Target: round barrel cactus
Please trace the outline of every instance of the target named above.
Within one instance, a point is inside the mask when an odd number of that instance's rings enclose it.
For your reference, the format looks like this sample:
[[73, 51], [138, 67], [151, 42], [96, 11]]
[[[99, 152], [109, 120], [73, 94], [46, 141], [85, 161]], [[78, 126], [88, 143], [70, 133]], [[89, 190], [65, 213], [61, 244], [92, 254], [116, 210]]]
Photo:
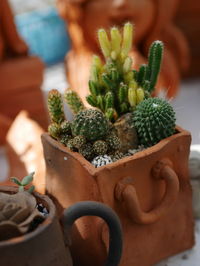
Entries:
[[87, 109], [79, 112], [74, 119], [71, 125], [72, 132], [73, 136], [84, 136], [87, 140], [92, 141], [99, 140], [105, 137], [106, 134], [108, 133], [109, 125], [108, 121], [105, 116], [100, 110], [92, 109]]
[[140, 103], [136, 108], [133, 117], [133, 121], [139, 137], [140, 143], [147, 147], [153, 146], [161, 140], [174, 134], [175, 132], [175, 123], [176, 119], [175, 117], [175, 113], [172, 107], [166, 100], [158, 98], [148, 98]]

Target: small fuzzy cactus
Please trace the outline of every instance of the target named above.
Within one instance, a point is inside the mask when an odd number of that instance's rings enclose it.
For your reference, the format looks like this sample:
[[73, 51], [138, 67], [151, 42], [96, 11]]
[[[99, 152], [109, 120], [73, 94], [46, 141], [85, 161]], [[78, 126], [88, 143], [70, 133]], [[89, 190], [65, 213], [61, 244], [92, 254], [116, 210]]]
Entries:
[[84, 157], [88, 160], [92, 160], [94, 156], [94, 154], [93, 147], [91, 143], [86, 143], [86, 144], [82, 146], [79, 150], [79, 153], [81, 153], [83, 157]]
[[86, 138], [83, 136], [77, 136], [73, 138], [73, 144], [75, 148], [79, 149], [85, 145], [86, 143]]
[[161, 140], [174, 134], [175, 132], [175, 113], [173, 109], [169, 103], [165, 100], [158, 98], [149, 98], [140, 103], [135, 110], [133, 118], [134, 124], [138, 134], [141, 145], [142, 143], [146, 147], [152, 146], [157, 143]]
[[72, 136], [67, 134], [61, 134], [59, 138], [60, 142], [65, 146], [67, 146], [69, 140], [70, 141], [72, 138]]
[[103, 113], [99, 110], [90, 109], [86, 109], [79, 112], [74, 119], [71, 124], [72, 132], [73, 136], [80, 136], [78, 135], [84, 136], [87, 140], [91, 141], [98, 140], [104, 137], [108, 132], [109, 125], [107, 120]]
[[95, 168], [96, 168], [109, 164], [113, 162], [111, 157], [107, 155], [101, 155], [96, 157], [92, 160], [91, 164], [92, 163], [93, 164]]
[[76, 114], [80, 111], [84, 109], [85, 109], [85, 107], [82, 101], [76, 92], [73, 91], [69, 89], [67, 89], [64, 94], [64, 98], [66, 102], [74, 114]]
[[97, 140], [99, 141], [95, 141], [93, 145], [93, 149], [95, 154], [98, 155], [102, 155], [106, 154], [106, 153], [108, 149], [108, 147], [105, 141], [101, 140]]
[[56, 139], [59, 139], [61, 132], [61, 130], [60, 125], [59, 125], [56, 123], [51, 123], [48, 127], [48, 131], [51, 136]]
[[71, 125], [69, 121], [65, 120], [61, 123], [60, 127], [62, 134], [71, 134]]
[[50, 91], [48, 95], [48, 108], [50, 116], [52, 122], [54, 122], [58, 124], [60, 124], [64, 121], [65, 117], [63, 107], [63, 103], [61, 94], [58, 92], [59, 91], [54, 89]]
[[119, 150], [121, 147], [121, 142], [119, 138], [116, 134], [112, 133], [113, 134], [108, 135], [106, 139], [106, 143], [107, 143], [110, 150], [113, 151]]

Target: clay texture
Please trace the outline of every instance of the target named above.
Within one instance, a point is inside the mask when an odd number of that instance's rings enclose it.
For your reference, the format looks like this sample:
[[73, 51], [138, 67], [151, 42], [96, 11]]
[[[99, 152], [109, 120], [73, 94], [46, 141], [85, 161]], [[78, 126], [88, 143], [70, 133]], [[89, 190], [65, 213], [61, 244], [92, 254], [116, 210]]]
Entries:
[[[63, 238], [58, 220], [56, 214], [56, 210], [54, 205], [52, 201], [46, 196], [35, 193], [34, 194], [36, 197], [38, 202], [43, 204], [47, 208], [49, 212], [48, 216], [41, 225], [32, 232], [20, 237], [12, 238], [8, 240], [4, 241], [0, 241], [1, 265], [4, 266], [14, 266], [12, 265], [21, 266], [36, 266], [34, 265], [41, 266], [47, 265], [50, 266], [71, 266], [72, 264], [68, 249], [66, 249], [64, 245]], [[0, 189], [1, 192], [11, 193], [15, 193], [18, 189], [11, 187], [5, 187], [1, 186]]]
[[10, 8], [8, 0], [1, 0], [0, 3], [0, 75], [1, 84], [0, 93], [0, 113], [13, 120], [18, 113], [20, 111], [24, 109], [29, 111], [32, 118], [36, 119], [44, 128], [47, 126], [47, 116], [43, 101], [43, 97], [40, 88], [42, 82], [44, 65], [39, 58], [28, 56], [28, 47], [24, 41], [20, 37], [15, 26], [12, 12]]
[[[188, 160], [191, 138], [189, 132], [183, 130], [177, 126], [177, 133], [172, 136], [161, 141], [157, 144], [132, 156], [122, 159], [116, 162], [96, 169], [79, 154], [70, 151], [52, 138], [46, 133], [42, 135], [42, 139], [47, 170], [46, 177], [46, 191], [55, 199], [60, 216], [63, 209], [78, 201], [89, 200], [101, 201], [114, 209], [120, 218], [123, 230], [124, 249], [120, 266], [149, 266], [154, 264], [164, 258], [192, 247], [194, 243], [191, 187], [189, 182], [188, 173]], [[104, 223], [98, 219], [89, 219], [85, 217], [77, 222], [73, 234], [72, 254], [75, 265], [96, 265], [100, 266], [105, 259], [106, 255], [106, 248], [108, 245], [108, 237], [107, 230]], [[76, 255], [78, 249], [79, 254], [78, 259]]]

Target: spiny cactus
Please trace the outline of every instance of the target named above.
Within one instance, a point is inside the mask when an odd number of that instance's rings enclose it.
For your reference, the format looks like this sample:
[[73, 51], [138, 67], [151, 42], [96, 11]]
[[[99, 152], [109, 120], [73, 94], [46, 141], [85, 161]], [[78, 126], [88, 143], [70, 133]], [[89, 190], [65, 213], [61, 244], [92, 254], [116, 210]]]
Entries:
[[64, 134], [71, 134], [71, 125], [69, 121], [65, 120], [61, 123], [60, 127], [61, 133]]
[[136, 80], [140, 86], [141, 86], [147, 91], [150, 93], [155, 89], [155, 87], [158, 77], [160, 70], [163, 54], [164, 45], [163, 44], [161, 41], [154, 41], [151, 46], [149, 50], [148, 62], [147, 66], [146, 64], [142, 65], [136, 75], [137, 76]]
[[54, 89], [50, 91], [48, 95], [48, 110], [50, 115], [51, 121], [57, 123], [57, 124], [61, 124], [64, 121], [65, 117], [63, 107], [63, 103], [61, 94], [58, 92], [59, 91]]
[[125, 157], [124, 153], [118, 151], [110, 155], [112, 159], [113, 162], [117, 161]]
[[109, 164], [113, 162], [111, 157], [107, 155], [101, 155], [96, 157], [92, 160], [91, 164], [92, 163], [93, 164], [95, 168], [96, 168]]
[[51, 123], [48, 127], [48, 131], [51, 136], [56, 139], [59, 139], [61, 132], [61, 130], [60, 125], [59, 125], [56, 123]]
[[86, 144], [82, 146], [79, 150], [79, 153], [81, 153], [83, 157], [84, 157], [88, 160], [92, 160], [94, 156], [94, 154], [93, 147], [91, 143], [86, 143]]
[[136, 128], [140, 141], [140, 143], [147, 147], [152, 146], [157, 143], [161, 140], [174, 134], [175, 130], [175, 113], [173, 109], [169, 103], [165, 100], [158, 98], [149, 98], [140, 103], [136, 108], [133, 117], [134, 124]]
[[109, 134], [106, 139], [106, 142], [109, 148], [109, 150], [114, 151], [119, 150], [121, 147], [121, 142], [118, 136], [117, 135], [112, 133], [113, 134]]
[[59, 136], [59, 140], [63, 145], [67, 146], [68, 142], [68, 141], [72, 139], [72, 136], [67, 134], [62, 134]]
[[84, 110], [79, 112], [74, 119], [71, 124], [71, 127], [73, 136], [80, 136], [78, 135], [84, 136], [87, 140], [92, 141], [102, 139], [108, 132], [109, 125], [107, 120], [103, 113], [99, 110], [90, 109], [86, 109]]
[[64, 94], [64, 98], [66, 102], [74, 114], [76, 114], [80, 111], [84, 109], [85, 109], [85, 107], [83, 103], [78, 95], [78, 94], [73, 91], [69, 89], [67, 89]]
[[79, 149], [85, 145], [86, 143], [86, 138], [83, 136], [77, 136], [73, 138], [73, 144], [75, 148]]
[[105, 141], [99, 140], [98, 140], [94, 142], [93, 146], [93, 150], [96, 155], [102, 155], [106, 154], [106, 153], [108, 149], [108, 147]]
[[105, 64], [103, 64], [100, 58], [96, 55], [93, 57], [90, 76], [89, 87], [90, 94], [86, 97], [87, 101], [91, 106], [99, 108], [106, 116], [111, 121], [115, 121], [123, 114], [134, 110], [137, 104], [138, 104], [146, 98], [149, 97], [155, 86], [160, 69], [163, 49], [163, 44], [158, 41], [154, 42], [150, 48], [149, 53], [149, 61], [148, 65], [142, 65], [138, 71], [132, 69], [132, 58], [128, 56], [129, 52], [131, 49], [134, 29], [132, 23], [126, 23], [123, 29], [123, 33], [121, 34], [118, 28], [114, 27], [110, 29], [110, 39], [107, 33], [103, 28], [98, 31], [98, 36], [100, 47], [105, 58]]

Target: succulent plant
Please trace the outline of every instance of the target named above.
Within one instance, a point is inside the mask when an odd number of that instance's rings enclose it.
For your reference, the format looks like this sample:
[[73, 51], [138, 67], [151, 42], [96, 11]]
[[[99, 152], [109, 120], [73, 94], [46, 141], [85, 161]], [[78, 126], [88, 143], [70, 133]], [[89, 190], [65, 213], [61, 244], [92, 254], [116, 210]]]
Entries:
[[117, 161], [125, 157], [126, 155], [123, 153], [119, 151], [118, 151], [114, 152], [114, 153], [110, 155], [112, 159], [113, 162]]
[[86, 143], [86, 144], [82, 146], [79, 150], [79, 154], [80, 152], [84, 158], [85, 157], [88, 161], [89, 159], [89, 161], [93, 159], [94, 155], [93, 147], [91, 143]]
[[67, 134], [61, 134], [59, 138], [59, 140], [63, 145], [67, 146], [69, 140], [70, 141], [72, 138], [72, 136]]
[[5, 240], [22, 235], [28, 232], [33, 226], [36, 220], [41, 222], [44, 220], [44, 216], [38, 211], [36, 199], [31, 193], [34, 189], [32, 185], [27, 192], [24, 190], [25, 186], [29, 185], [30, 182], [32, 182], [34, 173], [31, 174], [23, 178], [21, 182], [18, 178], [12, 178], [12, 181], [16, 183], [19, 187], [18, 193], [14, 194], [10, 194], [1, 192], [0, 195], [0, 240]]
[[105, 141], [101, 140], [98, 140], [94, 142], [93, 146], [93, 150], [96, 155], [102, 155], [106, 154], [107, 150], [108, 150], [108, 146]]
[[116, 121], [121, 115], [134, 110], [137, 104], [138, 104], [146, 98], [150, 96], [150, 93], [154, 90], [160, 69], [161, 61], [162, 60], [163, 46], [162, 42], [156, 41], [152, 44], [149, 50], [149, 59], [147, 65], [142, 65], [138, 71], [132, 69], [132, 58], [128, 56], [129, 52], [131, 49], [134, 29], [132, 23], [126, 23], [123, 29], [123, 33], [121, 34], [118, 28], [114, 27], [110, 29], [110, 39], [107, 34], [107, 32], [103, 29], [98, 30], [98, 37], [100, 46], [105, 59], [105, 64], [103, 64], [100, 58], [96, 55], [93, 57], [90, 76], [89, 87], [90, 94], [86, 97], [87, 101], [91, 106], [99, 108], [103, 112], [104, 112], [107, 118], [112, 121]]
[[109, 150], [113, 151], [120, 150], [121, 146], [121, 142], [119, 138], [116, 134], [112, 133], [110, 134], [106, 137], [106, 142], [109, 148]]
[[84, 136], [87, 140], [92, 141], [102, 139], [108, 132], [109, 125], [107, 120], [103, 113], [99, 110], [90, 109], [86, 109], [79, 112], [74, 119], [71, 124], [72, 134], [74, 136]]
[[92, 160], [91, 164], [92, 163], [95, 167], [96, 168], [109, 164], [113, 162], [111, 157], [107, 155], [101, 155], [96, 157]]
[[69, 121], [65, 120], [61, 123], [60, 127], [61, 133], [64, 134], [71, 134], [71, 123]]
[[64, 121], [65, 117], [63, 107], [63, 103], [61, 94], [58, 92], [59, 91], [54, 89], [50, 91], [48, 95], [48, 108], [50, 116], [52, 122], [54, 122], [58, 124], [60, 124]]
[[79, 149], [85, 145], [86, 143], [86, 138], [83, 136], [77, 136], [73, 138], [73, 144], [75, 148]]
[[76, 114], [80, 111], [84, 109], [85, 109], [85, 107], [79, 96], [73, 91], [69, 89], [67, 89], [64, 94], [64, 98], [66, 102], [70, 108], [73, 112], [75, 114]]
[[146, 147], [152, 146], [157, 143], [161, 140], [165, 138], [170, 136], [175, 133], [175, 113], [173, 109], [169, 103], [165, 100], [158, 98], [149, 98], [140, 103], [137, 107], [134, 113], [133, 120], [141, 143]]
[[56, 139], [59, 139], [61, 133], [61, 129], [60, 125], [59, 125], [56, 123], [51, 123], [48, 127], [48, 131], [51, 136]]

